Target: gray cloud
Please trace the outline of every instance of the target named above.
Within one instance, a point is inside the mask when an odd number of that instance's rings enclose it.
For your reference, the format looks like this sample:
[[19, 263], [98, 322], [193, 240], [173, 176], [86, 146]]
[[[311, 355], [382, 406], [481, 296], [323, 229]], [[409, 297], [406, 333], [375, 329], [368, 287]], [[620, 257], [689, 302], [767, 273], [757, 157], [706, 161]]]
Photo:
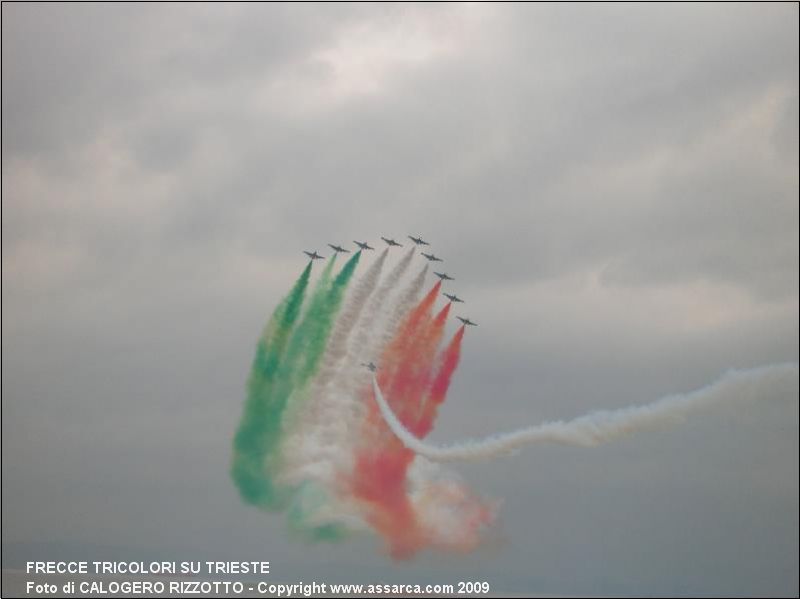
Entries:
[[490, 548], [467, 558], [431, 557], [398, 567], [376, 554], [373, 540], [354, 540], [352, 554], [303, 545], [287, 536], [280, 516], [263, 516], [241, 505], [226, 472], [253, 344], [267, 315], [301, 268], [300, 249], [411, 233], [430, 238], [467, 303], [461, 311], [482, 324], [468, 335], [463, 361], [433, 439], [445, 440], [642, 401], [704, 385], [727, 368], [798, 359], [798, 31], [796, 5], [513, 6], [453, 5], [3, 5], [3, 468], [6, 560], [20, 560], [26, 551], [112, 552], [143, 557], [190, 554], [272, 559], [286, 578], [413, 580], [487, 579], [497, 591], [622, 594], [797, 594], [797, 403], [774, 398], [758, 406], [712, 412], [678, 429], [632, 439], [596, 453], [547, 447], [489, 467], [467, 467], [463, 474], [479, 491], [505, 499], [503, 532]]

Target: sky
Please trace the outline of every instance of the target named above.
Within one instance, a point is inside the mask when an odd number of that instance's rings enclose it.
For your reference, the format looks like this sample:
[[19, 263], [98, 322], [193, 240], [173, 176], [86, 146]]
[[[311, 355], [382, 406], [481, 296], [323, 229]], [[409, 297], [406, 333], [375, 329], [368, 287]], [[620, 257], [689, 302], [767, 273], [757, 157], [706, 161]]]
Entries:
[[626, 595], [798, 595], [798, 399], [779, 394], [702, 412], [677, 427], [641, 434], [596, 449], [538, 446], [502, 461], [456, 468], [473, 489], [503, 501], [501, 521], [484, 547], [465, 557], [428, 553], [408, 562], [392, 562], [375, 537], [349, 539], [342, 547], [306, 544], [287, 533], [284, 518], [243, 505], [227, 472], [253, 350], [266, 319], [305, 265], [301, 250], [326, 249], [326, 244], [422, 234], [456, 280], [449, 289], [467, 300], [463, 313], [481, 324], [467, 332], [460, 366], [431, 439], [443, 442], [655, 399], [707, 385], [729, 369], [798, 361], [798, 4], [518, 5], [450, 4], [400, 5], [2, 4], [2, 443], [3, 567], [17, 567], [29, 558], [268, 559], [277, 580], [426, 583], [487, 580], [495, 592]]

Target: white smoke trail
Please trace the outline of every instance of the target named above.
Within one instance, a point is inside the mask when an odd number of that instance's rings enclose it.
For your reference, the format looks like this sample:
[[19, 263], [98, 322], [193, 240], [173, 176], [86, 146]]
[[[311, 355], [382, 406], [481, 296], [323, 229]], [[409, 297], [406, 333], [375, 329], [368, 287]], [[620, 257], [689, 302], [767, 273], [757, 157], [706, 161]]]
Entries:
[[373, 340], [372, 351], [373, 355], [379, 353], [389, 342], [394, 336], [402, 320], [410, 311], [416, 302], [423, 287], [428, 270], [428, 264], [426, 264], [412, 281], [409, 285], [406, 291], [398, 300], [395, 306], [389, 312], [389, 317], [385, 322], [380, 333], [374, 336]]
[[[342, 472], [350, 470], [352, 458], [352, 433], [363, 418], [358, 391], [369, 383], [369, 372], [360, 363], [378, 359], [373, 356], [374, 338], [387, 326], [382, 315], [386, 310], [386, 301], [410, 266], [415, 252], [411, 247], [371, 295], [354, 329], [339, 367], [326, 385], [315, 390], [315, 394], [307, 404], [310, 409], [296, 413], [284, 446], [283, 466], [280, 478], [284, 484], [298, 485], [316, 495], [320, 488], [335, 490]], [[308, 527], [334, 523], [356, 529], [353, 518], [360, 520], [358, 508], [347, 499], [346, 494], [329, 493], [325, 503], [327, 511], [311, 508], [306, 504], [297, 508], [304, 514], [303, 522]], [[410, 296], [418, 294], [424, 281], [418, 276], [390, 312], [402, 309]], [[383, 252], [380, 261], [385, 259], [388, 249]]]
[[331, 334], [328, 340], [318, 373], [313, 384], [317, 389], [327, 384], [335, 373], [337, 365], [346, 354], [348, 339], [368, 299], [377, 285], [388, 252], [384, 251], [360, 279], [355, 287], [346, 304], [337, 317]]
[[328, 410], [326, 406], [330, 383], [335, 377], [339, 365], [347, 353], [347, 342], [367, 301], [377, 285], [387, 254], [385, 250], [360, 279], [349, 296], [346, 304], [337, 317], [327, 344], [317, 373], [306, 389], [299, 390], [299, 395], [291, 399], [284, 421], [286, 436], [283, 442], [283, 471], [292, 472], [313, 458], [307, 454], [314, 451], [306, 440], [311, 437]]
[[561, 443], [588, 447], [612, 440], [629, 433], [653, 428], [668, 422], [681, 420], [691, 410], [724, 401], [739, 399], [756, 399], [765, 388], [784, 385], [779, 391], [797, 397], [798, 364], [779, 364], [744, 370], [732, 370], [710, 385], [688, 393], [668, 396], [646, 405], [592, 412], [569, 421], [556, 421], [489, 437], [482, 440], [473, 440], [446, 446], [436, 446], [420, 440], [404, 427], [383, 398], [375, 377], [373, 377], [373, 391], [381, 412], [389, 427], [405, 446], [419, 455], [438, 462], [487, 460], [508, 454], [528, 445], [543, 442]]
[[405, 255], [374, 294], [357, 325], [357, 329], [341, 367], [316, 404], [317, 408], [312, 414], [303, 414], [303, 419], [308, 425], [302, 427], [303, 433], [294, 435], [290, 453], [287, 446], [287, 466], [284, 470], [285, 481], [295, 484], [305, 480], [315, 480], [327, 485], [333, 484], [338, 475], [350, 469], [352, 457], [353, 431], [364, 418], [365, 407], [358, 392], [369, 384], [370, 372], [360, 365], [362, 361], [377, 361], [381, 350], [391, 337], [405, 313], [410, 309], [424, 284], [427, 266], [415, 277], [390, 309], [388, 318], [380, 319], [381, 313], [387, 311], [385, 304], [386, 298], [395, 287], [411, 263], [414, 254], [413, 247]]
[[360, 364], [369, 361], [377, 362], [383, 348], [391, 339], [405, 314], [411, 309], [423, 286], [428, 267], [426, 265], [410, 283], [405, 291], [388, 311], [389, 316], [382, 321], [378, 319], [379, 312], [387, 310], [382, 304], [391, 288], [396, 285], [400, 277], [406, 270], [413, 254], [413, 248], [407, 254], [373, 299], [379, 300], [380, 304], [376, 303], [375, 312], [371, 318], [366, 315], [359, 324], [354, 344], [344, 366], [337, 375], [334, 387], [335, 397], [332, 405], [334, 409], [327, 424], [346, 435], [351, 433], [350, 424], [360, 421], [363, 407], [357, 396], [357, 391], [369, 385], [369, 371]]
[[[348, 431], [353, 422], [358, 421], [358, 405], [354, 405], [358, 390], [368, 384], [370, 372], [360, 364], [376, 360], [382, 346], [375, 342], [374, 338], [383, 338], [386, 334], [385, 330], [390, 324], [379, 322], [379, 315], [386, 309], [384, 304], [388, 295], [397, 285], [402, 276], [408, 268], [414, 255], [413, 247], [403, 257], [372, 297], [358, 326], [356, 335], [348, 350], [348, 355], [331, 386], [332, 390], [330, 419], [326, 421], [326, 429], [335, 429], [341, 432]], [[411, 284], [407, 292], [401, 297], [399, 302], [389, 311], [392, 315], [404, 309], [409, 296], [417, 294], [422, 284], [418, 276]], [[338, 439], [326, 438], [333, 445], [337, 444]]]
[[394, 289], [408, 268], [415, 253], [413, 246], [390, 273], [372, 297], [366, 308], [353, 344], [350, 349], [353, 353], [351, 362], [367, 362], [375, 359], [370, 355], [371, 349], [370, 339], [374, 336], [374, 326], [390, 292]]
[[[388, 316], [374, 329], [368, 355], [372, 356], [379, 368], [386, 368], [380, 362], [380, 357], [384, 349], [392, 340], [400, 327], [403, 319], [407, 316], [414, 306], [424, 285], [426, 275], [428, 271], [427, 263], [409, 284], [404, 293], [398, 298], [396, 303], [388, 312]], [[370, 374], [366, 369], [361, 368], [353, 373], [346, 386], [342, 387], [339, 405], [345, 407], [350, 416], [349, 425], [364, 421], [367, 410], [365, 403], [357, 394], [363, 389], [368, 389]], [[361, 443], [370, 443], [372, 439], [362, 438]], [[343, 440], [340, 434], [336, 441]], [[342, 431], [346, 436], [350, 431]]]

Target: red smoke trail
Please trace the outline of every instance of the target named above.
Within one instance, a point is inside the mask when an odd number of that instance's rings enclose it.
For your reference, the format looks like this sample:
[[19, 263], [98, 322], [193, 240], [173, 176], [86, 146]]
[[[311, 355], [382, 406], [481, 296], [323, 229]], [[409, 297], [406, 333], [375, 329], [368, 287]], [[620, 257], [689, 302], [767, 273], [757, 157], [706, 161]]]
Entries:
[[441, 341], [450, 307], [450, 302], [425, 327], [421, 329], [406, 353], [404, 362], [400, 365], [390, 392], [397, 410], [397, 414], [401, 421], [409, 420], [413, 424], [417, 419], [420, 413], [426, 390], [430, 384], [436, 352]]
[[[362, 432], [362, 444], [356, 453], [354, 468], [350, 482], [352, 495], [360, 500], [365, 520], [386, 540], [392, 557], [406, 560], [427, 545], [457, 551], [469, 551], [478, 545], [485, 530], [494, 520], [496, 506], [484, 502], [455, 481], [440, 480], [429, 484], [412, 497], [410, 493], [409, 468], [416, 458], [389, 429], [381, 415], [371, 387], [363, 391], [368, 411]], [[453, 374], [458, 364], [465, 328], [460, 328], [436, 361], [436, 355], [450, 309], [449, 303], [432, 318], [431, 310], [440, 286], [438, 283], [409, 314], [383, 353], [377, 378], [384, 381], [384, 396], [406, 428], [425, 430], [426, 435], [431, 429], [439, 406], [443, 403]]]
[[[379, 412], [370, 388], [363, 391], [369, 410], [363, 433], [367, 441], [357, 453], [351, 486], [354, 495], [363, 501], [367, 519], [373, 527], [389, 541], [391, 554], [399, 559], [409, 557], [424, 545], [425, 537], [418, 524], [413, 506], [408, 498], [406, 481], [408, 469], [414, 458], [413, 453], [404, 447], [389, 430]], [[377, 376], [380, 383], [388, 390], [387, 401], [404, 416], [416, 419], [421, 407], [421, 402], [431, 381], [431, 365], [441, 338], [449, 311], [449, 304], [431, 319], [431, 310], [440, 292], [441, 282], [437, 282], [431, 290], [406, 317], [382, 355]]]
[[401, 559], [411, 557], [420, 546], [422, 539], [413, 507], [406, 492], [406, 476], [407, 470], [415, 455], [395, 440], [390, 439], [381, 447], [365, 448], [357, 454], [352, 485], [353, 495], [364, 502], [365, 516], [370, 525], [389, 542], [390, 552], [393, 557]]
[[438, 281], [428, 293], [404, 319], [395, 334], [393, 339], [384, 350], [379, 363], [378, 378], [381, 389], [389, 389], [398, 369], [403, 363], [409, 348], [409, 345], [413, 343], [415, 334], [419, 328], [429, 320], [432, 308], [439, 294], [442, 281]]
[[[387, 540], [392, 557], [409, 558], [424, 547], [438, 547], [449, 551], [468, 552], [478, 546], [495, 518], [498, 504], [487, 502], [472, 493], [460, 482], [442, 479], [416, 489], [413, 498], [408, 494], [412, 484], [409, 478], [409, 468], [414, 460], [405, 447], [398, 447], [397, 438], [387, 438], [381, 434], [371, 451], [366, 446], [358, 457], [355, 495], [364, 501], [365, 516], [376, 531]], [[397, 418], [411, 430], [419, 428], [426, 434], [431, 430], [439, 407], [444, 401], [453, 374], [458, 365], [465, 327], [461, 327], [440, 355], [434, 375], [432, 365], [450, 307], [449, 303], [410, 344], [395, 377], [395, 390], [405, 391], [394, 399]], [[375, 399], [370, 392], [370, 411], [380, 412]], [[370, 430], [375, 431], [378, 427], [370, 424]]]
[[462, 325], [442, 354], [438, 371], [434, 379], [426, 401], [422, 407], [420, 418], [411, 430], [420, 438], [425, 437], [432, 429], [440, 405], [444, 402], [453, 374], [459, 363], [461, 346], [466, 327]]

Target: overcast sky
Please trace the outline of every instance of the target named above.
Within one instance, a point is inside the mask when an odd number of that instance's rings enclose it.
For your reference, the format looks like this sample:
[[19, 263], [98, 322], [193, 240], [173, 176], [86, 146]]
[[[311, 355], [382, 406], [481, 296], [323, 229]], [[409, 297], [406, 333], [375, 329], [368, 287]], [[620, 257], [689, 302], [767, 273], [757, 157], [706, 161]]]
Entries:
[[306, 263], [300, 250], [411, 233], [424, 236], [457, 280], [449, 289], [468, 300], [463, 312], [482, 325], [468, 332], [460, 368], [432, 439], [446, 441], [653, 399], [706, 385], [727, 369], [798, 360], [798, 4], [562, 5], [127, 5], [13, 3], [2, 5], [3, 566], [17, 566], [24, 558], [71, 557], [269, 559], [276, 579], [358, 582], [490, 582], [493, 590], [526, 593], [797, 595], [798, 591], [798, 401], [783, 395], [703, 412], [682, 425], [592, 449], [540, 446], [495, 464], [457, 467], [477, 492], [504, 500], [501, 521], [488, 546], [469, 556], [424, 555], [408, 563], [392, 563], [374, 538], [349, 540], [341, 550], [303, 544], [286, 533], [283, 516], [263, 514], [242, 504], [227, 472], [253, 349], [265, 320]]

